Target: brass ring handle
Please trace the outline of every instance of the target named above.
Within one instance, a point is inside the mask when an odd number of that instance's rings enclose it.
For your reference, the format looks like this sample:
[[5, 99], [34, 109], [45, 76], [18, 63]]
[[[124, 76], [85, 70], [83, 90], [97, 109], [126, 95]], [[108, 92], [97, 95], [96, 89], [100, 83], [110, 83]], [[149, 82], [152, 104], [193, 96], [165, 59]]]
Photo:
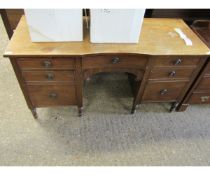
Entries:
[[174, 65], [178, 65], [182, 63], [182, 60], [180, 58], [178, 59], [174, 62]]
[[52, 62], [48, 60], [44, 60], [43, 62], [43, 66], [46, 68], [52, 67]]
[[54, 75], [52, 73], [48, 73], [46, 76], [47, 79], [49, 80], [53, 80], [54, 79]]
[[112, 59], [112, 64], [116, 64], [120, 62], [120, 58], [119, 57], [115, 57], [113, 58]]
[[160, 95], [163, 95], [167, 93], [169, 91], [167, 89], [163, 89], [161, 90], [160, 91]]
[[174, 77], [176, 74], [176, 72], [175, 71], [171, 71], [169, 74], [170, 77]]
[[202, 96], [200, 97], [202, 102], [204, 102], [208, 101], [210, 97], [208, 96]]
[[49, 95], [49, 98], [53, 99], [57, 99], [58, 96], [57, 93], [49, 93], [48, 97]]

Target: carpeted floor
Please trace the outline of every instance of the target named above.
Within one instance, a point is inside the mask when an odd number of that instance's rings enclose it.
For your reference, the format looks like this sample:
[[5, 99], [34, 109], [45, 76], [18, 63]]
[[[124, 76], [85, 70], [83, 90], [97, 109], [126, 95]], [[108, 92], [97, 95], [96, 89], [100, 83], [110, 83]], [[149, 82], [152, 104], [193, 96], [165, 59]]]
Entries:
[[25, 101], [13, 71], [9, 59], [1, 57], [8, 42], [7, 36], [0, 18], [0, 139], [0, 165], [210, 165], [210, 105], [192, 105], [186, 112], [178, 113], [168, 113], [169, 104], [145, 104], [140, 106], [134, 115], [129, 114], [130, 108], [132, 103], [131, 92], [126, 76], [122, 74], [104, 74], [96, 76], [88, 83], [85, 84], [85, 95], [84, 99], [85, 103], [84, 117], [77, 118], [77, 107], [43, 108], [38, 110], [39, 120], [34, 120], [26, 105]]

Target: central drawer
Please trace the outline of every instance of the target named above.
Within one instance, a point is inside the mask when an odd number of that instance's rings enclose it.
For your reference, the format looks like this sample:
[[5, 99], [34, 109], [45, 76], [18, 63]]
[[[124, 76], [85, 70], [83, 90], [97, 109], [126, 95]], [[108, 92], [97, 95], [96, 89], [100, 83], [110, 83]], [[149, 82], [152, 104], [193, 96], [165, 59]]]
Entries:
[[103, 55], [85, 56], [83, 59], [83, 67], [84, 69], [103, 68], [107, 67], [120, 68], [145, 68], [147, 63], [148, 59], [146, 56], [140, 55], [141, 56], [135, 55], [116, 55], [112, 54], [114, 55]]
[[29, 94], [31, 100], [33, 105], [37, 107], [58, 106], [73, 105], [77, 104], [76, 103], [76, 91], [75, 86], [59, 85], [28, 85], [27, 87]]
[[26, 82], [35, 82], [39, 81], [44, 82], [50, 82], [63, 81], [70, 82], [74, 81], [74, 71], [22, 71], [22, 74]]
[[26, 70], [43, 69], [75, 69], [75, 58], [19, 58], [17, 62], [19, 66], [22, 70]]
[[171, 102], [176, 101], [179, 96], [182, 92], [182, 91], [185, 86], [187, 82], [185, 81], [176, 81], [166, 82], [160, 81], [162, 82], [153, 81], [149, 81], [146, 86], [143, 96], [143, 101], [160, 102], [158, 101], [167, 102]]

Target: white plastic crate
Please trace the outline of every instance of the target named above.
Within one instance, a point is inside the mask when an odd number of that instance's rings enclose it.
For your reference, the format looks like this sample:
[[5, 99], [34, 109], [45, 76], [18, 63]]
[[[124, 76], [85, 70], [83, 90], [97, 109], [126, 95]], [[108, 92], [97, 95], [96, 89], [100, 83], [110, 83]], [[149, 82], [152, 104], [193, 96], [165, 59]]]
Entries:
[[90, 12], [90, 39], [92, 43], [138, 43], [145, 12], [145, 9], [91, 9]]
[[32, 42], [58, 42], [77, 41], [82, 41], [83, 39], [83, 24], [82, 9], [25, 9], [25, 14]]

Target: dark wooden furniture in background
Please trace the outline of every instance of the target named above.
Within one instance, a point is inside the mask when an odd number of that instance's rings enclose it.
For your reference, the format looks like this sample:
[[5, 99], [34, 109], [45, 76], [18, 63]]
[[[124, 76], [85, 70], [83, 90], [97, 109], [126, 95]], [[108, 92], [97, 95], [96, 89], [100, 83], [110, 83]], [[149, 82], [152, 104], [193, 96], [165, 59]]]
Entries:
[[[83, 42], [37, 43], [31, 42], [25, 18], [23, 16], [5, 52], [4, 56], [9, 57], [28, 105], [35, 117], [37, 116], [36, 111], [37, 107], [72, 105], [78, 106], [80, 116], [81, 115], [83, 104], [83, 82], [94, 74], [102, 72], [123, 72], [131, 74], [135, 77], [135, 82], [134, 97], [132, 109], [132, 113], [134, 112], [137, 104], [152, 102], [169, 102], [173, 103], [171, 110], [173, 110], [182, 100], [206, 60], [206, 55], [209, 49], [189, 27], [180, 19], [158, 19], [148, 18], [144, 19], [139, 44], [96, 44], [90, 43], [89, 32], [85, 30]], [[184, 33], [193, 41], [193, 46], [186, 46], [185, 43], [173, 29], [179, 27]]]
[[194, 20], [202, 20], [209, 19], [210, 15], [210, 9], [147, 9], [148, 13], [149, 11], [148, 17], [157, 18], [180, 18], [184, 20], [188, 25], [190, 25], [192, 24]]
[[[200, 73], [195, 80], [193, 85], [190, 90], [187, 94], [183, 101], [180, 103], [177, 109], [177, 111], [184, 111], [189, 105], [190, 104], [209, 104], [210, 102], [210, 57], [209, 57], [203, 67]], [[193, 23], [191, 27], [192, 27], [193, 30], [210, 49], [210, 20], [198, 20]], [[210, 51], [209, 54], [210, 56]]]
[[0, 9], [0, 11], [2, 18], [4, 24], [9, 38], [11, 38], [13, 34], [13, 29], [14, 31], [17, 26], [19, 22], [22, 15], [24, 14], [24, 10], [22, 9]]

